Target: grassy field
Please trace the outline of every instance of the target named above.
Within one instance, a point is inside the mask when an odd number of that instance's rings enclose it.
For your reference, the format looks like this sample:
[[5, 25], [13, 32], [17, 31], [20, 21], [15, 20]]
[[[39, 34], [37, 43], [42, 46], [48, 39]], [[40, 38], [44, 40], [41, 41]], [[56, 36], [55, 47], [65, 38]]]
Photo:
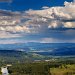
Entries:
[[62, 65], [56, 68], [54, 67], [55, 68], [50, 68], [50, 71], [51, 75], [75, 75], [75, 64], [70, 64], [72, 65], [68, 64], [66, 65], [62, 64]]

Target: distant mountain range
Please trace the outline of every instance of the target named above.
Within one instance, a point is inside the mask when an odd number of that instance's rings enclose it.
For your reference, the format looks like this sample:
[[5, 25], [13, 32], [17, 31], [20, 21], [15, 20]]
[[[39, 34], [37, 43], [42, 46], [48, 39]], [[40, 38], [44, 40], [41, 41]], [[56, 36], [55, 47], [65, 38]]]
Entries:
[[36, 51], [31, 53], [35, 53], [46, 56], [74, 56], [75, 54], [75, 47], [67, 48], [69, 47], [66, 47], [62, 48], [58, 48], [51, 51]]
[[30, 51], [31, 49], [38, 50], [43, 49], [41, 50], [48, 49], [52, 48], [50, 49], [57, 48], [70, 47], [75, 47], [75, 43], [39, 43], [33, 42], [29, 42], [27, 43], [22, 43], [8, 44], [0, 44], [0, 50], [13, 50], [24, 49], [26, 51]]
[[18, 59], [22, 60], [20, 59], [25, 60], [30, 60], [41, 59], [45, 59], [50, 57], [51, 56], [75, 56], [75, 43], [37, 43], [29, 42], [29, 43], [15, 44], [2, 44], [4, 45], [0, 44], [0, 57], [4, 58], [3, 57], [5, 58], [6, 57], [11, 59], [11, 57], [14, 57], [12, 59]]

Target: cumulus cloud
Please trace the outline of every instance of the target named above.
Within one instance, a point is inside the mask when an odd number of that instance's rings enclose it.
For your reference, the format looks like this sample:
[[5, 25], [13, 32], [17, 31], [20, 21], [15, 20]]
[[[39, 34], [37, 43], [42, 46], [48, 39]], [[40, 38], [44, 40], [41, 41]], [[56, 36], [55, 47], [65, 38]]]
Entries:
[[[64, 2], [64, 6], [54, 7], [48, 7], [44, 6], [43, 9], [39, 10], [31, 10], [31, 9], [27, 11], [19, 12], [15, 12], [3, 10], [0, 10], [0, 38], [17, 38], [19, 37], [26, 38], [26, 37], [31, 39], [30, 41], [37, 42], [38, 42], [38, 41], [43, 43], [45, 42], [49, 43], [50, 41], [50, 43], [54, 42], [58, 43], [56, 42], [71, 42], [73, 38], [74, 40], [75, 36], [74, 37], [75, 30], [63, 30], [66, 29], [71, 29], [69, 28], [74, 29], [75, 27], [75, 3], [73, 2]], [[25, 39], [24, 43], [26, 41]], [[34, 35], [33, 37], [31, 36]], [[30, 40], [26, 40], [28, 41]]]
[[0, 24], [0, 30], [5, 31], [14, 32], [18, 32], [33, 33], [37, 33], [48, 30], [48, 29], [55, 28], [53, 29], [58, 28], [75, 28], [75, 3], [73, 2], [64, 2], [64, 6], [54, 7], [46, 7], [46, 6], [42, 8], [46, 8], [47, 9], [37, 10], [32, 10], [30, 9], [29, 11], [21, 12], [3, 11], [1, 9], [0, 14], [1, 14], [0, 21], [1, 19]]
[[33, 24], [36, 22], [36, 25], [38, 23], [42, 25], [46, 23], [47, 27], [50, 28], [60, 28], [58, 27], [63, 28], [75, 28], [74, 21], [75, 23], [75, 3], [73, 2], [66, 2], [65, 0], [64, 5], [65, 6], [60, 7], [62, 6], [56, 7], [51, 7], [47, 9], [39, 10], [30, 10], [25, 12], [31, 17], [31, 21], [34, 21], [32, 22], [34, 23], [31, 22], [31, 24]]

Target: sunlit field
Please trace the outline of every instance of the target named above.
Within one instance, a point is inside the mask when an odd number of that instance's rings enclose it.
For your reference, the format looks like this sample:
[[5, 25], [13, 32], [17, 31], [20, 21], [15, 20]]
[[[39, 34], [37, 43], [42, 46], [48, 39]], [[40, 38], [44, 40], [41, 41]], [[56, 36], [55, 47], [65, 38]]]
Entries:
[[64, 64], [56, 68], [54, 67], [55, 68], [50, 68], [50, 71], [51, 75], [75, 75], [75, 64], [69, 65], [71, 64], [66, 65]]

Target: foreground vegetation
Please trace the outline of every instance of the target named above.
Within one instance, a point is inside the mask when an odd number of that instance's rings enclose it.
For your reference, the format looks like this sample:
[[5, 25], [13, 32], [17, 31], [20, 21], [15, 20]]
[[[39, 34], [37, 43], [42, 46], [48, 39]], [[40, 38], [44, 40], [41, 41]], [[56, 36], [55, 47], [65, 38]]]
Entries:
[[58, 61], [60, 62], [56, 61], [41, 61], [37, 62], [25, 63], [27, 62], [23, 63], [15, 63], [11, 65], [13, 66], [9, 67], [8, 68], [10, 75], [75, 75], [75, 61], [71, 60], [69, 61]]

